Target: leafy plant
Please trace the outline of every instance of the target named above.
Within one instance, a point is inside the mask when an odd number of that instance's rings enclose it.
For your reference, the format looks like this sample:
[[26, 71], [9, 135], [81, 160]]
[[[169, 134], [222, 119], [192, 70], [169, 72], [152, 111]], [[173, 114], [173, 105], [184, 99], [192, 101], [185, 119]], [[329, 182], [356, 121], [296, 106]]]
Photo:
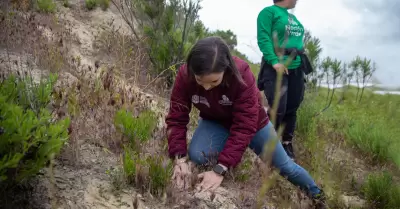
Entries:
[[47, 13], [51, 13], [55, 12], [56, 9], [56, 5], [54, 1], [52, 0], [37, 0], [37, 6], [39, 10], [39, 11]]
[[138, 165], [140, 163], [140, 159], [138, 158], [137, 154], [128, 147], [127, 146], [124, 150], [123, 162], [123, 166], [125, 175], [126, 180], [127, 178], [128, 183], [134, 183], [135, 181], [136, 176], [137, 172], [137, 163]]
[[153, 155], [147, 156], [142, 154], [141, 145], [149, 139], [156, 122], [155, 114], [151, 111], [144, 111], [135, 118], [129, 111], [122, 109], [117, 112], [115, 118], [115, 125], [122, 134], [129, 139], [128, 145], [124, 146], [123, 163], [124, 172], [127, 182], [132, 184], [141, 189], [147, 188], [152, 194], [159, 195], [164, 193], [172, 173], [172, 162], [168, 159], [164, 159], [164, 157], [160, 155]]
[[96, 8], [98, 4], [98, 0], [85, 0], [85, 5], [88, 10], [92, 10]]
[[125, 109], [121, 109], [116, 113], [114, 122], [117, 129], [119, 131], [126, 137], [127, 137], [131, 145], [135, 150], [139, 149], [140, 144], [146, 142], [150, 137], [152, 132], [155, 127], [156, 123], [155, 114], [151, 111], [145, 111], [139, 114], [137, 118], [134, 117], [132, 113], [131, 113]]
[[52, 74], [49, 79], [40, 81], [38, 85], [32, 82], [33, 79], [17, 77], [12, 75], [0, 84], [0, 126], [3, 131], [0, 135], [0, 181], [7, 181], [7, 183], [18, 183], [35, 174], [47, 164], [51, 158], [58, 154], [68, 138], [67, 128], [69, 127], [70, 119], [66, 118], [58, 121], [53, 120], [51, 113], [47, 107], [49, 105], [52, 93], [52, 88], [57, 78]]

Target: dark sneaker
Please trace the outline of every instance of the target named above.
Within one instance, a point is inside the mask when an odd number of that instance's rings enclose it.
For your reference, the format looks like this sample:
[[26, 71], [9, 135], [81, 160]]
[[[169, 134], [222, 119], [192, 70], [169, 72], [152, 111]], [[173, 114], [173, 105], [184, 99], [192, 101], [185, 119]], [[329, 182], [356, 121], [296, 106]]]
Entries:
[[292, 143], [291, 142], [287, 143], [288, 142], [283, 142], [282, 145], [288, 156], [293, 160], [294, 160], [295, 156], [294, 151], [292, 145]]
[[323, 191], [321, 189], [321, 193], [316, 195], [312, 197], [314, 205], [314, 208], [317, 209], [327, 209], [329, 208], [326, 202], [326, 197]]

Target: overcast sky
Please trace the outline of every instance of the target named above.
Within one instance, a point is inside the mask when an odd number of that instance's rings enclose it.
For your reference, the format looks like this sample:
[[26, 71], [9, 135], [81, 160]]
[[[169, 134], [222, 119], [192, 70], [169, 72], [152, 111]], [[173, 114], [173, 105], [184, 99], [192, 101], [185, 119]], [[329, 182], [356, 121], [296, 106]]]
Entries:
[[[299, 0], [295, 9], [291, 11], [313, 35], [318, 37], [321, 41], [323, 52], [322, 56], [329, 56], [340, 59], [347, 62], [357, 55], [375, 60], [378, 68], [375, 77], [386, 86], [400, 86], [400, 63], [396, 63], [400, 58], [400, 0]], [[218, 29], [226, 30], [231, 29], [238, 37], [238, 48], [241, 52], [246, 54], [252, 61], [259, 62], [261, 58], [261, 53], [258, 49], [256, 35], [256, 21], [258, 14], [264, 7], [272, 5], [272, 0], [203, 0], [201, 4], [203, 8], [199, 11], [200, 18], [206, 26], [213, 30]]]

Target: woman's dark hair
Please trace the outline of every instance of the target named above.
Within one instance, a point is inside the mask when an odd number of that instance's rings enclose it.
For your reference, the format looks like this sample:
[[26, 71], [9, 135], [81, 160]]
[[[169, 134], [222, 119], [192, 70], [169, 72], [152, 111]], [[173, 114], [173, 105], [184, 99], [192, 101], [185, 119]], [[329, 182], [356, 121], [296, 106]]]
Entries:
[[273, 3], [276, 3], [284, 1], [285, 0], [273, 0]]
[[244, 83], [243, 79], [233, 59], [228, 46], [225, 41], [221, 38], [217, 36], [211, 36], [198, 40], [197, 42], [192, 48], [188, 56], [186, 61], [188, 70], [188, 74], [190, 79], [194, 79], [194, 75], [200, 76], [209, 74], [214, 73], [225, 72], [223, 80], [221, 85], [228, 85], [227, 81], [229, 77], [234, 76], [240, 83]]

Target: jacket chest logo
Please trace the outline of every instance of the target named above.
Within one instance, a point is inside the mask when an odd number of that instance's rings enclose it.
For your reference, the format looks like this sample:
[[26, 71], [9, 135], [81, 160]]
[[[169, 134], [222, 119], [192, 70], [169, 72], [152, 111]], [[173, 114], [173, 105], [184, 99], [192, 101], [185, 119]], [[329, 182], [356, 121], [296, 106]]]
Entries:
[[229, 99], [226, 95], [222, 95], [222, 99], [218, 101], [220, 102], [219, 103], [220, 105], [229, 106], [233, 104], [233, 102], [229, 100]]
[[207, 99], [204, 97], [196, 95], [192, 95], [192, 103], [197, 104], [199, 104], [200, 103], [205, 105], [210, 108], [210, 105]]

